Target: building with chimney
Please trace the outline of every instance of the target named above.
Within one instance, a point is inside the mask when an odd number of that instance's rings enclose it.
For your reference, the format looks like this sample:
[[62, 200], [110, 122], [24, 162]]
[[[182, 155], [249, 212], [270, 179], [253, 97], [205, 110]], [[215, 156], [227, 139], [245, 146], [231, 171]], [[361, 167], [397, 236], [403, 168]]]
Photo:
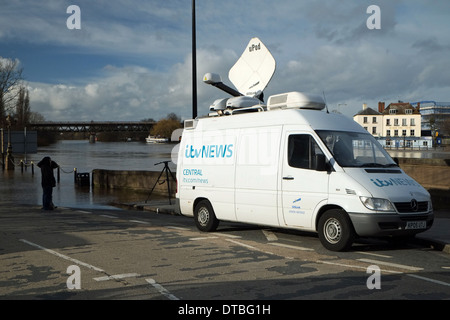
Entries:
[[385, 102], [379, 102], [378, 107], [378, 111], [368, 108], [365, 103], [361, 111], [354, 115], [353, 119], [366, 129], [370, 133], [379, 140], [382, 145], [387, 148], [397, 148], [401, 147], [412, 148], [427, 148], [432, 147], [432, 137], [422, 137], [420, 106], [415, 107], [409, 103], [402, 102], [392, 103], [385, 107]]
[[383, 134], [383, 117], [382, 113], [378, 112], [367, 106], [367, 104], [363, 104], [363, 109], [355, 115], [354, 115], [353, 119], [371, 134], [376, 137], [381, 137]]
[[405, 103], [401, 102], [397, 103], [392, 103], [384, 110], [384, 103], [380, 101], [378, 108], [382, 110], [384, 125], [383, 136], [388, 137], [421, 137], [421, 117], [419, 108], [415, 108], [409, 103]]

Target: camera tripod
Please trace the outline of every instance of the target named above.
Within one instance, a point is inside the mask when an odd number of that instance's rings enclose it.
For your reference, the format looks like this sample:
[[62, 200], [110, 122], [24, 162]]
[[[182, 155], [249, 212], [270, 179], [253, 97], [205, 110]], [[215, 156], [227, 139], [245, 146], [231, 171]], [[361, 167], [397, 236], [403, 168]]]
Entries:
[[[155, 166], [164, 163], [164, 167], [161, 172], [151, 190], [145, 202], [146, 204], [149, 199], [151, 195], [157, 184], [161, 185], [165, 182], [167, 183], [167, 187], [169, 200], [169, 204], [171, 204], [171, 194], [170, 181], [170, 177], [172, 177], [173, 181], [177, 181], [170, 169], [168, 165], [169, 161], [161, 161], [163, 162], [156, 163]], [[159, 182], [161, 177], [164, 173], [165, 171], [166, 175], [166, 179], [161, 182]]]

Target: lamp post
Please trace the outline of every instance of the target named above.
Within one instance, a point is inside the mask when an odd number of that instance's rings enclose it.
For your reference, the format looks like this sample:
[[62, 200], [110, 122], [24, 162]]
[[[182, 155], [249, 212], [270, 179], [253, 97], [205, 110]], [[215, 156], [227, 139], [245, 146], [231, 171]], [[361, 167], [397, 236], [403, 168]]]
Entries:
[[0, 130], [1, 134], [0, 138], [1, 140], [1, 150], [2, 160], [1, 158], [2, 162], [2, 170], [5, 170], [5, 163], [4, 146], [4, 131], [3, 126]]
[[193, 96], [192, 105], [192, 117], [194, 120], [197, 116], [197, 83], [196, 50], [196, 19], [195, 4], [195, 0], [192, 0], [192, 91]]
[[12, 154], [11, 135], [10, 129], [11, 127], [11, 117], [12, 116], [8, 115], [6, 121], [7, 119], [8, 137], [8, 142], [6, 158], [5, 169], [8, 170], [14, 170], [14, 158]]

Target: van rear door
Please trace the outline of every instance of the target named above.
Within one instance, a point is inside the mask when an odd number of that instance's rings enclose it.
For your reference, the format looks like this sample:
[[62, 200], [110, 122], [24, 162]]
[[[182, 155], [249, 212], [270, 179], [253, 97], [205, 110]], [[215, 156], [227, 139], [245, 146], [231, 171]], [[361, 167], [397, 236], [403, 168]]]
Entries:
[[283, 146], [284, 153], [282, 157], [281, 193], [284, 223], [288, 226], [302, 227], [306, 229], [314, 229], [312, 218], [315, 208], [319, 203], [327, 201], [328, 197], [328, 184], [329, 174], [325, 171], [316, 171], [316, 155], [324, 154], [315, 139], [310, 132], [300, 131], [293, 129], [285, 128]]

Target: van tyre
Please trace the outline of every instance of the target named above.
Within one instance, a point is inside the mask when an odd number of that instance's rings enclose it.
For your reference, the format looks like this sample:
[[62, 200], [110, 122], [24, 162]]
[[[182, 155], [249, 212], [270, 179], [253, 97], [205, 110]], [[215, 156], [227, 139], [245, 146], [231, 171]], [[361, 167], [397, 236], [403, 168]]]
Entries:
[[216, 217], [213, 209], [209, 201], [205, 200], [201, 200], [196, 206], [194, 212], [194, 217], [196, 225], [198, 229], [204, 232], [211, 232], [216, 230], [219, 224], [219, 220]]
[[320, 217], [318, 227], [318, 233], [320, 241], [325, 248], [332, 251], [344, 251], [350, 248], [355, 238], [355, 232], [352, 224], [346, 212], [340, 209], [332, 209], [327, 211]]

